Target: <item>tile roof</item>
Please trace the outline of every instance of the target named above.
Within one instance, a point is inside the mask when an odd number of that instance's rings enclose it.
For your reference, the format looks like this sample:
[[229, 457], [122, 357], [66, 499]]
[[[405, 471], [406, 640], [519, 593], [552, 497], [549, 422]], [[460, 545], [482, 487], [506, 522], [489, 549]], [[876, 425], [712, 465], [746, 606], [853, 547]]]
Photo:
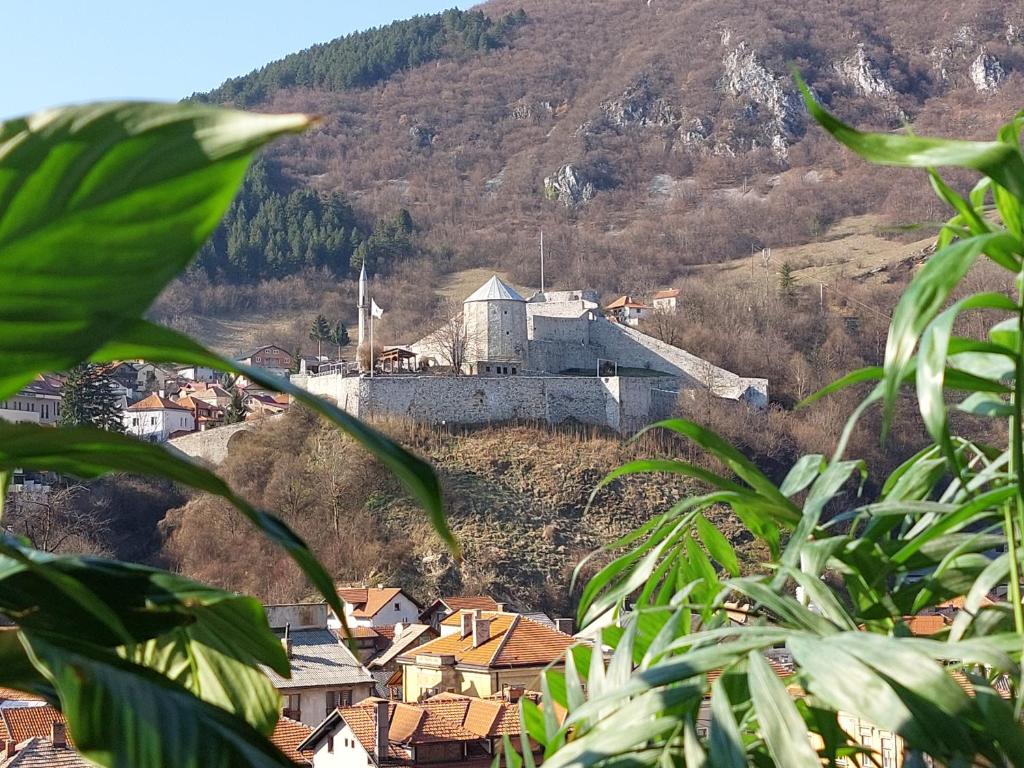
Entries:
[[308, 765], [310, 761], [298, 751], [298, 746], [309, 737], [313, 730], [311, 727], [287, 717], [281, 716], [276, 724], [271, 737], [272, 743], [292, 762], [298, 765]]
[[19, 743], [13, 756], [7, 759], [0, 759], [0, 768], [94, 768], [94, 764], [85, 760], [74, 749], [66, 747], [60, 748], [55, 747], [49, 739], [36, 736]]
[[525, 302], [524, 298], [510, 286], [497, 277], [497, 275], [493, 275], [488, 281], [463, 301], [470, 302], [492, 300], [509, 300], [521, 302]]
[[441, 599], [454, 613], [464, 609], [477, 609], [495, 611], [499, 609], [498, 603], [492, 597], [484, 595], [476, 596], [460, 596], [442, 597]]
[[[473, 633], [463, 637], [458, 632], [444, 636], [413, 649], [398, 658], [400, 662], [413, 663], [417, 655], [453, 655], [457, 664], [484, 667], [542, 666], [561, 660], [566, 650], [575, 643], [572, 637], [535, 621], [516, 614], [495, 612], [483, 612], [482, 618], [490, 622], [490, 638], [473, 648]], [[459, 614], [455, 614], [455, 622], [460, 621]]]
[[675, 298], [679, 296], [681, 290], [677, 289], [666, 289], [655, 292], [652, 297], [653, 300], [662, 299]]
[[11, 701], [24, 702], [43, 702], [44, 700], [35, 694], [29, 693], [6, 687], [0, 686], [0, 702], [7, 702]]
[[393, 641], [390, 647], [370, 662], [372, 667], [381, 667], [391, 662], [399, 655], [412, 646], [426, 634], [437, 634], [429, 625], [419, 624], [412, 624], [405, 628], [399, 637]]
[[393, 599], [403, 592], [400, 588], [342, 588], [337, 590], [339, 597], [353, 606], [353, 616], [360, 618], [372, 618]]
[[616, 299], [605, 307], [606, 310], [629, 308], [648, 308], [646, 305], [634, 302], [630, 296], [625, 295]]
[[282, 677], [272, 670], [264, 669], [274, 686], [279, 690], [367, 683], [373, 683], [371, 676], [344, 644], [340, 643], [329, 629], [311, 629], [307, 630], [293, 630], [289, 634], [292, 646], [292, 654], [290, 658], [291, 679]]
[[157, 393], [153, 393], [127, 408], [131, 411], [166, 410], [177, 410], [190, 411], [190, 409], [166, 398], [162, 398]]
[[34, 737], [50, 736], [53, 722], [66, 723], [63, 714], [50, 705], [39, 706], [7, 707], [0, 709], [0, 717], [7, 732], [7, 738], [19, 743]]
[[932, 636], [946, 629], [948, 626], [944, 617], [940, 615], [919, 615], [904, 617], [903, 620], [912, 635], [919, 636]]

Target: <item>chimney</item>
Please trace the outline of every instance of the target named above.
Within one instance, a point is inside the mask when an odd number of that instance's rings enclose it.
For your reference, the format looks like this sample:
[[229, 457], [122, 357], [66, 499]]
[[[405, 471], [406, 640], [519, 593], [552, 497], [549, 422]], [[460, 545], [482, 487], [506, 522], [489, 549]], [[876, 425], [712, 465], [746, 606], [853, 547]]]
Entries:
[[523, 696], [525, 692], [525, 687], [521, 685], [509, 685], [506, 689], [506, 694], [507, 700], [511, 703], [517, 703]]
[[66, 728], [64, 722], [54, 721], [51, 727], [51, 741], [54, 747], [59, 749], [63, 749], [67, 748]]
[[402, 622], [395, 622], [393, 629], [393, 635], [396, 640], [401, 637], [401, 636], [404, 631], [404, 627]]
[[556, 628], [558, 631], [568, 635], [574, 635], [574, 622], [572, 618], [556, 618], [555, 621]]
[[475, 608], [477, 609], [473, 609], [473, 616], [475, 620], [480, 620], [483, 616], [483, 610], [479, 608]]
[[284, 633], [281, 642], [286, 655], [290, 659], [292, 656], [292, 642], [290, 636], [290, 623], [286, 623]]
[[475, 648], [486, 642], [490, 639], [490, 620], [478, 618], [473, 621], [473, 647]]
[[461, 632], [461, 637], [464, 638], [471, 634], [473, 623], [473, 614], [469, 610], [460, 612]]
[[375, 713], [375, 736], [374, 745], [378, 764], [383, 763], [387, 759], [389, 736], [389, 701], [385, 700], [379, 700], [374, 703]]
[[506, 611], [506, 606], [507, 604], [502, 602], [498, 602], [497, 605], [497, 611], [503, 613]]
[[3, 756], [6, 760], [12, 757], [16, 754], [17, 748], [17, 743], [13, 740], [5, 740], [3, 747]]

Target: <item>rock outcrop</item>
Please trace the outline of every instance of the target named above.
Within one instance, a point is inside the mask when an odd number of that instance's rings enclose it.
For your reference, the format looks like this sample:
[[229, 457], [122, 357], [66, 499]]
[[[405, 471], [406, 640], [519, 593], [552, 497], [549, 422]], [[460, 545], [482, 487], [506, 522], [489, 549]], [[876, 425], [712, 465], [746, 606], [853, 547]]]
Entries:
[[999, 59], [983, 50], [973, 61], [970, 67], [969, 74], [972, 83], [977, 91], [983, 91], [996, 90], [1006, 77], [1006, 73]]
[[759, 124], [762, 140], [753, 142], [751, 148], [761, 145], [768, 146], [779, 159], [786, 159], [790, 141], [801, 134], [803, 129], [802, 105], [797, 94], [784, 88], [782, 80], [766, 68], [757, 55], [744, 41], [723, 58], [724, 73], [719, 86], [728, 94], [747, 103], [746, 116]]
[[856, 52], [850, 57], [834, 64], [834, 68], [837, 73], [864, 95], [869, 96], [889, 97], [895, 95], [895, 89], [884, 77], [878, 66], [867, 54], [863, 44], [858, 44]]
[[550, 200], [555, 200], [570, 208], [578, 208], [593, 198], [596, 192], [594, 184], [588, 179], [584, 173], [570, 164], [565, 164], [554, 174], [545, 178], [544, 185], [545, 196]]
[[415, 145], [420, 148], [425, 148], [430, 147], [433, 142], [436, 135], [434, 129], [422, 124], [413, 125], [409, 130], [409, 134]]

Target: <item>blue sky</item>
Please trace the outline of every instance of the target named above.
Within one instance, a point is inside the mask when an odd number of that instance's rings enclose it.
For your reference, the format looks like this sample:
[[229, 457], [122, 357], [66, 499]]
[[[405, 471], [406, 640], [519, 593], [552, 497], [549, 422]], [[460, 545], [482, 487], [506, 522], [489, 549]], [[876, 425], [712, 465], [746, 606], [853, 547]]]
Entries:
[[228, 77], [241, 74], [288, 53], [353, 31], [451, 7], [468, 7], [469, 3], [450, 0], [293, 0], [286, 2], [263, 0], [25, 0], [9, 3], [4, 9], [4, 57], [7, 65], [0, 90], [0, 119], [21, 115], [49, 106], [107, 98], [173, 100], [217, 86]]

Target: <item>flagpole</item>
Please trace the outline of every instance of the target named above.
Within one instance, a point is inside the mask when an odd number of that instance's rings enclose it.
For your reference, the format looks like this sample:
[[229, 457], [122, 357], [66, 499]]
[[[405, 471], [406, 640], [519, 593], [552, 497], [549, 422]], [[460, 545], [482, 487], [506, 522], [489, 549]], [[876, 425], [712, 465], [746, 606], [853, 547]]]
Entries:
[[374, 315], [371, 307], [370, 318], [370, 377], [374, 377], [374, 358], [373, 337]]

